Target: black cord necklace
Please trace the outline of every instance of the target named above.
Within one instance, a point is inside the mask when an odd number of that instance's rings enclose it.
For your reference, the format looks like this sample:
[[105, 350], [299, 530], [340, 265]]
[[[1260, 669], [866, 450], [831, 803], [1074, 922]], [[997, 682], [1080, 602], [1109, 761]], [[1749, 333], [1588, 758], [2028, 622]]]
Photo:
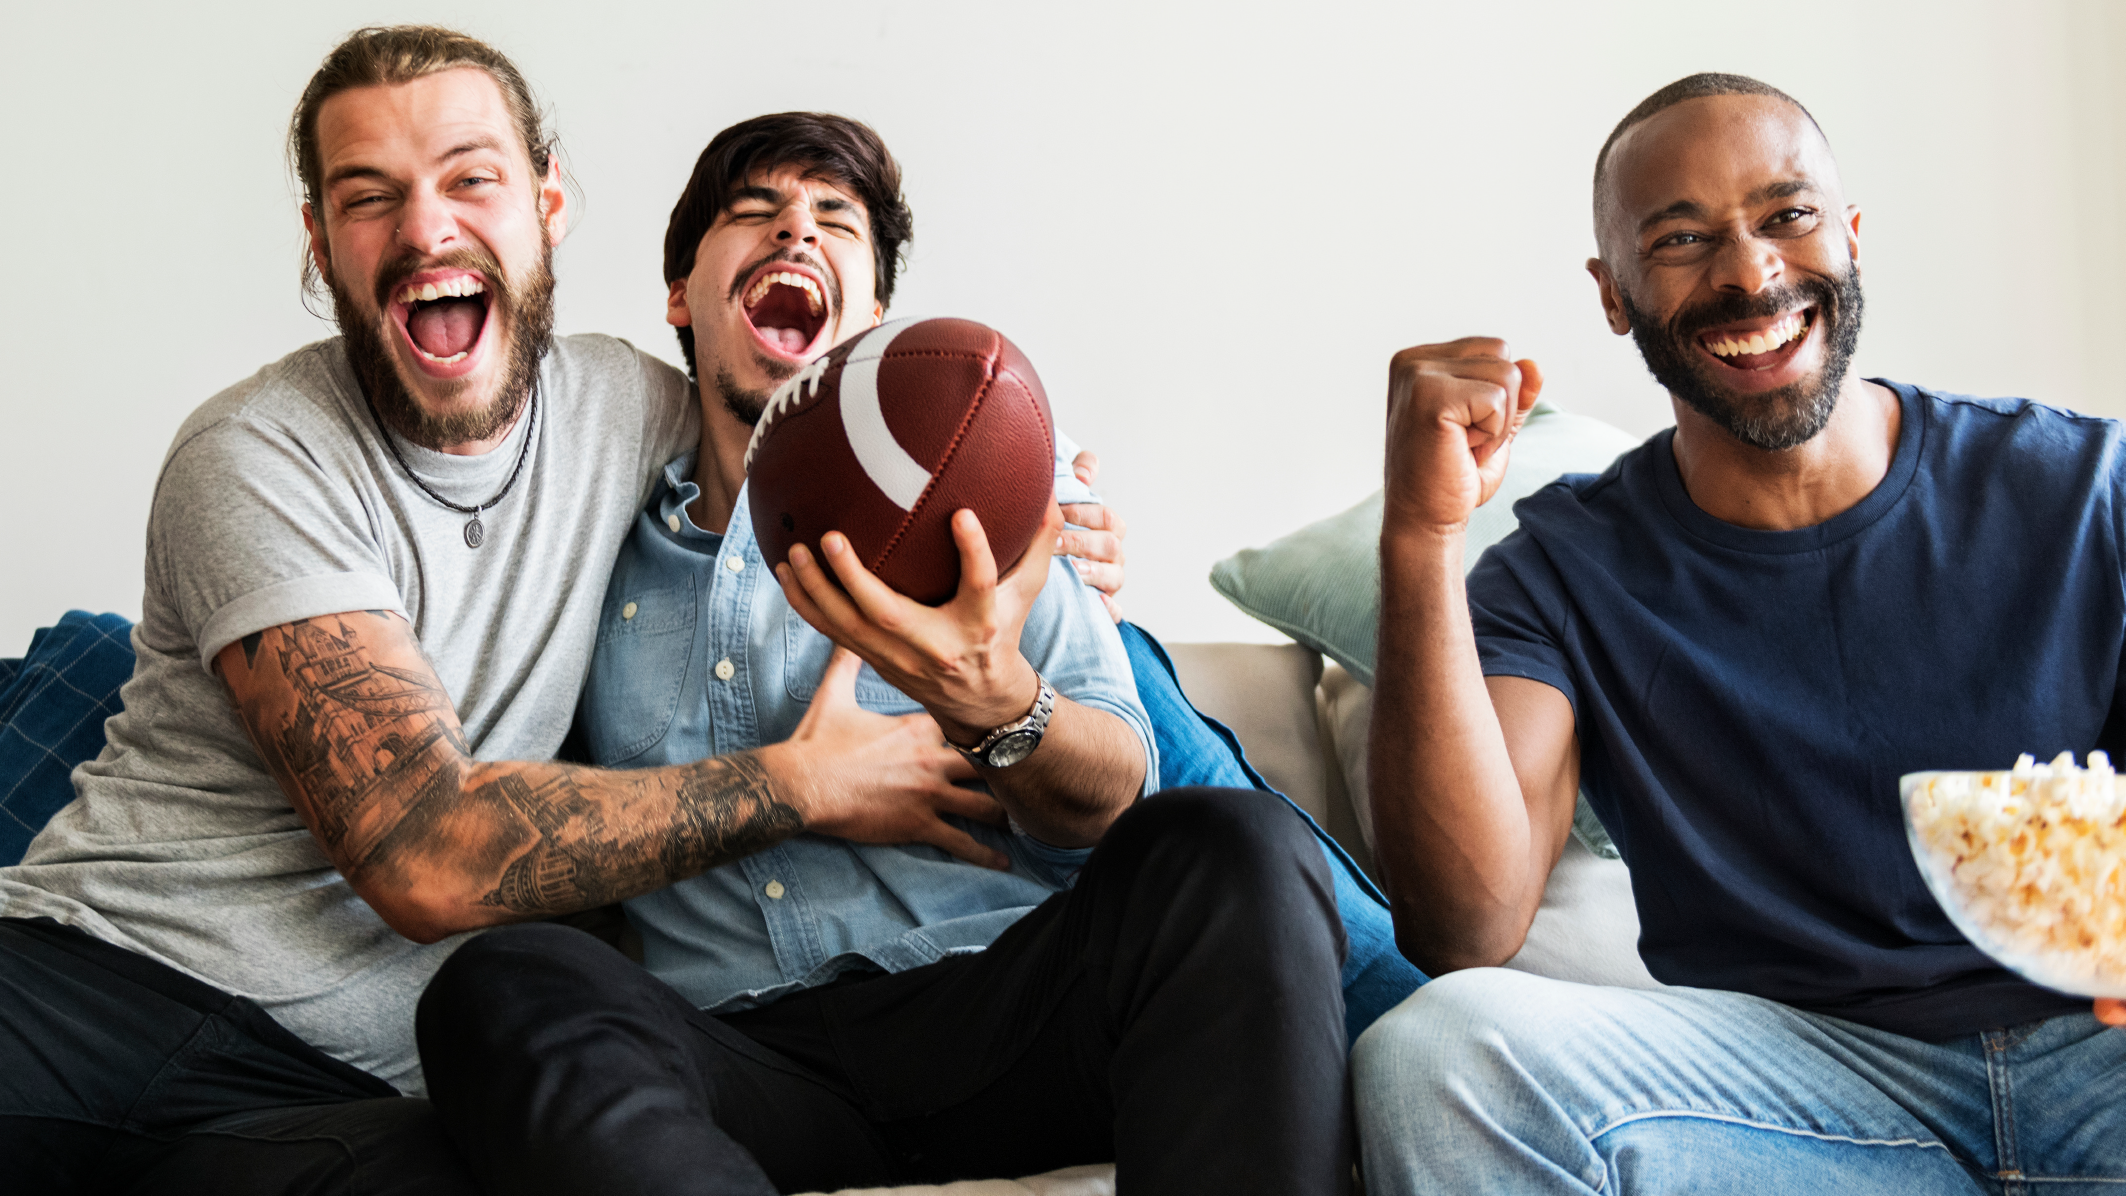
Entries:
[[471, 516], [464, 527], [463, 536], [468, 548], [477, 549], [484, 543], [485, 532], [480, 513], [495, 506], [512, 489], [523, 469], [536, 428], [540, 385], [535, 374], [529, 400], [528, 424], [518, 458], [511, 473], [500, 490], [484, 503], [470, 507], [453, 502], [437, 493], [418, 477], [398, 449], [373, 402], [364, 389], [365, 403], [377, 425], [385, 445], [406, 475], [429, 497], [446, 508]]

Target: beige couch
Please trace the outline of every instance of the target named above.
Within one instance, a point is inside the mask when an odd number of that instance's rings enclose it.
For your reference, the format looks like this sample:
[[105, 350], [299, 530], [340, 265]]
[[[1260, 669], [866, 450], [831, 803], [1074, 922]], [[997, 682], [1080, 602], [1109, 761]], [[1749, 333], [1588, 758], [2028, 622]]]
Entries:
[[[1372, 695], [1342, 669], [1297, 644], [1168, 644], [1184, 690], [1199, 708], [1235, 729], [1257, 770], [1305, 809], [1370, 872], [1373, 859], [1366, 816], [1366, 742]], [[1525, 946], [1506, 966], [1579, 982], [1642, 987], [1656, 986], [1636, 955], [1637, 921], [1624, 864], [1600, 858], [1573, 839], [1552, 876]], [[867, 1190], [871, 1196], [1113, 1196], [1112, 1166], [1077, 1167], [1021, 1180], [978, 1180], [940, 1186]]]

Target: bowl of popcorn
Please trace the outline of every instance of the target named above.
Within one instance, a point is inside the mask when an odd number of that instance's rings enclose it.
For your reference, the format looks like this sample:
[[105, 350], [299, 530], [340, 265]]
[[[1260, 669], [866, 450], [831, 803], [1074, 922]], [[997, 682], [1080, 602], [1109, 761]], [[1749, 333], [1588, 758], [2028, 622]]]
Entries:
[[2031, 981], [2063, 992], [2092, 997], [2126, 997], [2126, 786], [2119, 786], [2105, 752], [2090, 752], [2087, 768], [2078, 767], [2069, 752], [2044, 765], [2025, 754], [2010, 771], [1913, 773], [1900, 778], [1909, 843], [1931, 891], [1958, 929], [1984, 952]]

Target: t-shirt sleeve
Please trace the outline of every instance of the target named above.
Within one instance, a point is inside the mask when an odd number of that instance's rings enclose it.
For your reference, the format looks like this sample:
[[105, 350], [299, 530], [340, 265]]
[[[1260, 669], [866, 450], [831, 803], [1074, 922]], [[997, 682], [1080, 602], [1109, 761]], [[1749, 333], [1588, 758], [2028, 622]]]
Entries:
[[1577, 697], [1564, 648], [1566, 599], [1559, 577], [1533, 537], [1519, 529], [1485, 551], [1468, 575], [1466, 592], [1483, 675], [1525, 677], [1557, 688], [1577, 710]]
[[1133, 673], [1118, 631], [1094, 592], [1084, 584], [1064, 557], [1051, 559], [1048, 578], [1021, 633], [1021, 651], [1062, 698], [1118, 716], [1138, 736], [1145, 754], [1145, 781], [1140, 795], [1149, 797], [1158, 787], [1158, 756], [1150, 721], [1137, 692]]
[[214, 423], [174, 449], [159, 480], [151, 513], [147, 553], [149, 602], [161, 605], [185, 629], [209, 673], [220, 650], [244, 636], [285, 623], [350, 610], [389, 610], [405, 616], [404, 602], [382, 556], [374, 516], [342, 472], [337, 476], [288, 429], [231, 418]]
[[643, 389], [643, 440], [638, 472], [643, 484], [635, 505], [638, 509], [646, 503], [664, 466], [683, 453], [700, 445], [700, 409], [691, 384], [682, 371], [622, 340], [634, 358], [641, 377]]

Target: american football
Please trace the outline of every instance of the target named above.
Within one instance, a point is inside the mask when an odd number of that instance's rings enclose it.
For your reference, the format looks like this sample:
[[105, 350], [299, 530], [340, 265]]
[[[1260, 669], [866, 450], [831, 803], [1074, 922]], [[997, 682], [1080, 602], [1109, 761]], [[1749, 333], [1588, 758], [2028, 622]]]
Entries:
[[950, 600], [958, 587], [960, 563], [949, 525], [955, 511], [971, 508], [980, 520], [1001, 574], [1022, 558], [1053, 500], [1053, 423], [1044, 391], [1029, 361], [1008, 339], [984, 324], [940, 317], [885, 323], [825, 354], [776, 390], [755, 429], [747, 451], [749, 510], [764, 557], [771, 567], [786, 560], [791, 545], [802, 542], [817, 554], [821, 535], [835, 529], [847, 536], [860, 561], [893, 590], [931, 606]]

